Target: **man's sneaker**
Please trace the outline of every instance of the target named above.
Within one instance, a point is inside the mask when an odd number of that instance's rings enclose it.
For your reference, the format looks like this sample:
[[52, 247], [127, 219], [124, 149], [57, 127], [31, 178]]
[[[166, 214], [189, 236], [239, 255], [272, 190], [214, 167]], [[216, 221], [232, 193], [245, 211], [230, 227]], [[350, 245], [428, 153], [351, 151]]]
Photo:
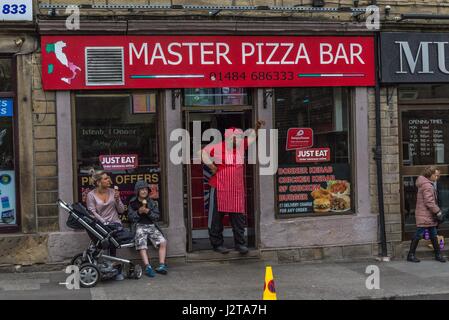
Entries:
[[168, 273], [167, 266], [166, 264], [160, 264], [160, 266], [154, 270], [157, 271], [155, 272], [165, 275]]
[[237, 251], [241, 254], [247, 254], [249, 250], [248, 249], [246, 246], [242, 245], [238, 245], [235, 247], [236, 251]]
[[155, 277], [155, 273], [151, 266], [149, 265], [145, 268], [145, 272], [148, 277]]
[[216, 246], [218, 247], [214, 247], [213, 250], [220, 253], [225, 254], [229, 253], [230, 250], [226, 248], [223, 246]]

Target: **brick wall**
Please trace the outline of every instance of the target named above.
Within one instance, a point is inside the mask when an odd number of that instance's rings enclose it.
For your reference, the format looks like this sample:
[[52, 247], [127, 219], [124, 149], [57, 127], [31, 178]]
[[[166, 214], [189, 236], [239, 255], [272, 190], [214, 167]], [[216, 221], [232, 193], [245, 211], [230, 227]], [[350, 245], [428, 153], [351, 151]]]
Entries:
[[[401, 228], [400, 193], [399, 138], [397, 95], [397, 88], [393, 87], [389, 87], [387, 93], [387, 88], [382, 88], [380, 102], [381, 106], [381, 120], [382, 154], [383, 185], [384, 199], [384, 205], [387, 241], [392, 243], [394, 248], [402, 239]], [[377, 185], [377, 171], [373, 148], [376, 146], [375, 115], [375, 102], [374, 89], [369, 89], [369, 130], [370, 160], [370, 190], [371, 196], [372, 212], [378, 212]]]
[[37, 219], [39, 232], [58, 231], [58, 209], [56, 202], [58, 195], [58, 178], [56, 139], [57, 135], [56, 126], [55, 93], [51, 91], [44, 92], [42, 88], [40, 58], [40, 53], [33, 54], [33, 130], [34, 150], [35, 176], [35, 188]]

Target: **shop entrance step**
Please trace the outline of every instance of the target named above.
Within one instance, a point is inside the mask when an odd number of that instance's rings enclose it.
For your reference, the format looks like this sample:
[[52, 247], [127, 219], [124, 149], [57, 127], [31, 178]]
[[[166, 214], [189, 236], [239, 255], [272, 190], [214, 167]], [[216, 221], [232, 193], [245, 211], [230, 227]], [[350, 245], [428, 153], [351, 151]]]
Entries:
[[[431, 241], [421, 240], [418, 246], [416, 251], [416, 255], [418, 259], [433, 259], [434, 257], [434, 253], [433, 248], [428, 247]], [[410, 241], [404, 241], [402, 244], [402, 259], [406, 259], [410, 246]], [[443, 250], [441, 250], [442, 255], [447, 258], [449, 257], [449, 239], [445, 237], [445, 245]]]
[[260, 259], [260, 251], [255, 249], [250, 249], [248, 253], [244, 255], [232, 249], [228, 254], [223, 254], [216, 252], [212, 250], [204, 250], [187, 253], [186, 260], [187, 263], [192, 262], [223, 261], [241, 260], [256, 259]]

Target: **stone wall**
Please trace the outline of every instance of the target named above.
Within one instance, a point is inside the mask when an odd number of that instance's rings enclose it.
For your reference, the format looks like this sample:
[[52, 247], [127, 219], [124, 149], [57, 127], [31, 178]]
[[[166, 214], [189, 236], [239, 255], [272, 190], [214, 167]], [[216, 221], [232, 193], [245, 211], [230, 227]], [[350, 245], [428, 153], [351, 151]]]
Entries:
[[377, 244], [373, 243], [371, 244], [349, 245], [340, 245], [321, 247], [306, 247], [285, 249], [267, 250], [261, 250], [261, 258], [265, 260], [272, 261], [279, 263], [311, 262], [342, 262], [360, 260], [373, 260], [373, 256], [377, 256], [378, 249]]
[[56, 128], [56, 113], [55, 92], [42, 90], [40, 53], [34, 53], [33, 58], [33, 130], [34, 152], [36, 204], [38, 228], [38, 232], [48, 232], [57, 231], [59, 227], [58, 218], [58, 208], [56, 204], [58, 196], [58, 176], [56, 144], [57, 135]]
[[[385, 87], [381, 89], [381, 97], [380, 101], [381, 107], [381, 125], [382, 147], [382, 163], [383, 179], [384, 207], [386, 226], [386, 231], [387, 241], [390, 242], [389, 254], [398, 254], [397, 247], [401, 241], [402, 237], [401, 224], [400, 193], [399, 138], [397, 92], [397, 87]], [[379, 212], [377, 194], [377, 174], [376, 163], [374, 159], [374, 151], [376, 144], [375, 113], [375, 102], [374, 89], [370, 89], [369, 94], [369, 142], [371, 154], [370, 155], [370, 189], [371, 201], [373, 208], [373, 212]]]

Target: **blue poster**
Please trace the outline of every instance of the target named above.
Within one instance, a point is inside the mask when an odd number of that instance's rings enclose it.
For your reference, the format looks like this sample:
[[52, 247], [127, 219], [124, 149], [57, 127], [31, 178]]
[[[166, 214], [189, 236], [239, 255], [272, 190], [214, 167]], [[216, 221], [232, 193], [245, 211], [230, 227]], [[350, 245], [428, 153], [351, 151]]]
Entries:
[[13, 115], [13, 99], [9, 98], [0, 98], [0, 117], [12, 117]]

